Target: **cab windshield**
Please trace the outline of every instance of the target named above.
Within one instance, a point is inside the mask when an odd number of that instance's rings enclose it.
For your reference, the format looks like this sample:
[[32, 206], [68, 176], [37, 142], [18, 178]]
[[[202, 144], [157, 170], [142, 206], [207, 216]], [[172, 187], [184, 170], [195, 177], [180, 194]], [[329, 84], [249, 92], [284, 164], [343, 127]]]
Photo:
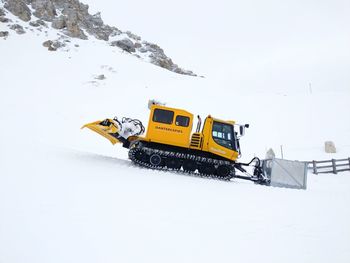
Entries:
[[233, 125], [218, 122], [214, 122], [212, 132], [212, 136], [215, 142], [224, 147], [234, 150], [236, 150], [235, 133], [234, 135]]

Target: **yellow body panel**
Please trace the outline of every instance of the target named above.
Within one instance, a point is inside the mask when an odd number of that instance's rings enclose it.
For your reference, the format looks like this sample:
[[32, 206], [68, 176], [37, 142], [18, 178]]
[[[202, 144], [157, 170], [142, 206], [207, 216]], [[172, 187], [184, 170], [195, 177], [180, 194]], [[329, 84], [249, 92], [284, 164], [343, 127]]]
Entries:
[[[193, 114], [190, 113], [184, 110], [172, 108], [167, 107], [158, 105], [152, 105], [151, 108], [148, 126], [146, 136], [144, 140], [151, 142], [161, 143], [175, 146], [184, 147], [188, 148], [189, 146], [192, 128], [193, 122]], [[156, 109], [170, 111], [174, 113], [172, 123], [163, 123], [155, 121], [154, 118], [155, 111]], [[189, 118], [188, 126], [186, 127], [180, 126], [176, 120], [177, 116], [181, 116]]]

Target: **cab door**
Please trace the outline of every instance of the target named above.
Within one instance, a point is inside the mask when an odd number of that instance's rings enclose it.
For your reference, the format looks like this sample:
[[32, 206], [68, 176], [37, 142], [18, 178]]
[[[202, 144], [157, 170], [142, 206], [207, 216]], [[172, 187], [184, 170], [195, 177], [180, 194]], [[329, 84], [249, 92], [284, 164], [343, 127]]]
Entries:
[[205, 131], [207, 144], [207, 151], [231, 160], [236, 160], [239, 155], [237, 151], [236, 138], [232, 124], [213, 119], [214, 118], [207, 118], [205, 122], [206, 127], [202, 128], [207, 130]]

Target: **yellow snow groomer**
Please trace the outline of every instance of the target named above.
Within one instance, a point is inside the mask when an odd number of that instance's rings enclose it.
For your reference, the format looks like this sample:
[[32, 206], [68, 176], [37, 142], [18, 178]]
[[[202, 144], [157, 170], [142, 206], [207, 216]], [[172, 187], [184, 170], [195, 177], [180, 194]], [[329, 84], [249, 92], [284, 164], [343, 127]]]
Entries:
[[[186, 110], [172, 108], [157, 104], [150, 105], [150, 112], [147, 131], [139, 120], [127, 118], [120, 120], [117, 118], [111, 119], [107, 119], [86, 124], [81, 128], [88, 128], [108, 139], [112, 144], [121, 143], [124, 147], [129, 149], [129, 157], [134, 163], [148, 168], [166, 170], [174, 170], [197, 175], [213, 177], [228, 180], [235, 177], [254, 181], [261, 184], [270, 184], [269, 170], [264, 162], [255, 157], [248, 163], [239, 163], [237, 160], [241, 153], [239, 141], [240, 137], [244, 135], [245, 129], [249, 127], [249, 124], [239, 125], [230, 120], [226, 121], [209, 116], [206, 117], [203, 125], [199, 115], [198, 119], [195, 132], [193, 132], [194, 115]], [[251, 175], [242, 167], [249, 166], [253, 167], [253, 171]], [[243, 174], [241, 175], [236, 174], [237, 169]], [[141, 135], [146, 131], [145, 137]]]

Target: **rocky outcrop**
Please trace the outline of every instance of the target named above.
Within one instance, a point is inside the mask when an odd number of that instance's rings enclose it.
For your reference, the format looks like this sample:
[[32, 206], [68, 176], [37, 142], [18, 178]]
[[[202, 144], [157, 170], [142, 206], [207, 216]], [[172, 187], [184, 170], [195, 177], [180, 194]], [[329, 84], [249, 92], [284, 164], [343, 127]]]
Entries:
[[104, 24], [99, 13], [93, 14], [95, 15], [90, 15], [88, 11], [88, 5], [83, 4], [76, 0], [55, 0], [54, 3], [58, 9], [62, 10], [62, 16], [54, 20], [54, 27], [58, 29], [65, 28], [67, 35], [83, 39], [87, 39], [87, 37], [83, 30], [99, 39], [103, 40], [108, 41], [109, 37], [113, 32], [114, 28]]
[[[89, 14], [87, 5], [81, 3], [77, 0], [5, 0], [5, 4], [4, 7], [12, 13], [25, 21], [29, 21], [32, 15], [28, 5], [34, 10], [33, 15], [41, 20], [52, 22], [52, 27], [56, 29], [64, 29], [64, 31], [68, 36], [77, 38], [86, 39], [88, 38], [84, 31], [94, 36], [98, 39], [108, 41], [110, 35], [115, 34], [119, 34], [120, 31], [116, 28], [104, 24], [99, 12], [93, 15]], [[62, 15], [58, 17], [58, 13], [62, 13]]]
[[128, 37], [136, 41], [140, 41], [141, 39], [141, 37], [137, 35], [132, 33], [133, 32], [127, 31], [125, 32]]
[[3, 16], [5, 16], [5, 12], [1, 7], [0, 9], [0, 17]]
[[47, 27], [47, 25], [43, 20], [39, 19], [38, 20], [29, 22], [29, 25], [35, 27], [41, 27], [39, 26]]
[[113, 46], [116, 46], [130, 53], [132, 53], [136, 51], [134, 44], [129, 38], [124, 38], [124, 39], [116, 41], [111, 42], [112, 47]]
[[6, 38], [9, 34], [9, 32], [7, 31], [0, 31], [0, 37], [5, 37]]
[[192, 71], [185, 70], [181, 68], [176, 64], [168, 57], [165, 55], [164, 50], [157, 45], [152, 43], [146, 42], [144, 40], [143, 45], [144, 43], [143, 48], [140, 49], [140, 52], [150, 52], [151, 63], [152, 63], [161, 67], [169, 70], [179, 74], [187, 75], [196, 76]]
[[13, 21], [5, 17], [1, 16], [0, 17], [0, 22], [3, 23], [8, 23]]
[[21, 0], [5, 0], [4, 8], [8, 10], [12, 13], [18, 17], [22, 20], [27, 22], [28, 21], [31, 19], [31, 12], [25, 1]]
[[32, 0], [31, 3], [32, 8], [35, 9], [33, 15], [45, 21], [51, 22], [56, 15], [57, 15], [55, 6], [51, 0]]
[[46, 41], [41, 44], [45, 47], [48, 47], [52, 45], [53, 43], [53, 41], [49, 40]]
[[14, 24], [9, 27], [9, 28], [13, 30], [18, 34], [24, 34], [25, 32], [24, 28], [20, 25], [16, 24]]
[[6, 15], [6, 14], [4, 9], [0, 8], [0, 22], [3, 23], [7, 23], [12, 22], [11, 20], [4, 16]]
[[57, 40], [51, 41], [53, 40], [48, 40], [42, 43], [43, 46], [48, 48], [49, 51], [55, 51], [60, 48], [65, 46], [65, 44]]
[[53, 19], [51, 26], [56, 29], [62, 29], [66, 27], [66, 21], [65, 17], [61, 15], [62, 16]]
[[105, 80], [106, 78], [104, 74], [101, 74], [97, 76], [96, 75], [95, 79], [100, 80]]
[[[130, 53], [139, 58], [143, 57], [150, 60], [151, 63], [176, 73], [196, 76], [192, 71], [188, 71], [181, 68], [170, 59], [158, 45], [151, 43], [145, 41], [141, 42], [141, 37], [129, 31], [123, 32], [117, 28], [104, 24], [99, 12], [93, 15], [89, 14], [89, 6], [76, 0], [2, 0], [6, 9], [24, 21], [30, 21], [29, 25], [37, 28], [37, 30], [42, 31], [42, 27], [46, 27], [51, 24], [52, 28], [59, 30], [66, 35], [73, 38], [88, 39], [88, 36], [93, 36], [98, 39], [108, 41], [111, 39], [110, 44]], [[6, 14], [4, 10], [0, 8], [0, 21], [4, 23], [12, 22], [5, 17]], [[10, 28], [14, 30], [19, 34], [22, 34], [26, 31], [19, 25], [11, 25]], [[56, 50], [60, 46], [46, 43], [49, 50]], [[31, 21], [32, 15], [38, 19], [35, 21]]]
[[138, 42], [134, 43], [134, 45], [135, 49], [139, 49], [143, 46]]
[[79, 23], [77, 14], [74, 12], [70, 12], [67, 17], [66, 22], [65, 20], [66, 27], [65, 34], [71, 37], [83, 39], [87, 39], [87, 37], [83, 31], [79, 26]]

